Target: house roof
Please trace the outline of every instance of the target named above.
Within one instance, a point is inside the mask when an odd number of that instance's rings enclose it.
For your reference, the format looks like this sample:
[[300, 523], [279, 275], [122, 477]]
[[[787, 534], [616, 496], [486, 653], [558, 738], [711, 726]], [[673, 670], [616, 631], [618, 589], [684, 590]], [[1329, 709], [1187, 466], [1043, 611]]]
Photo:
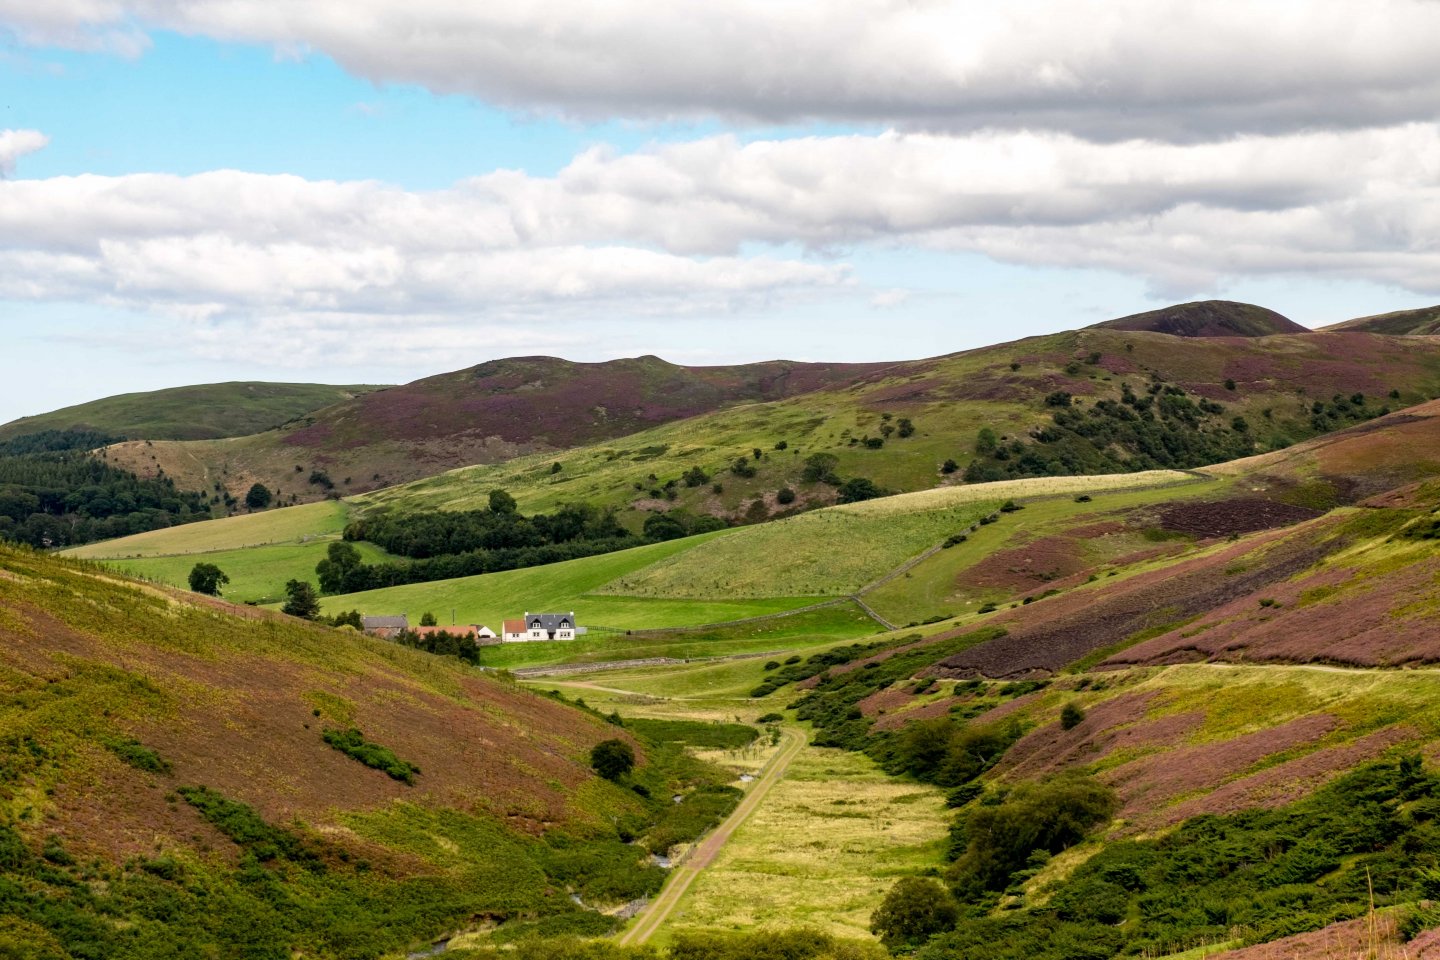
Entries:
[[502, 626], [503, 632], [507, 634], [519, 633], [523, 633], [527, 631], [526, 621], [522, 619], [504, 619]]
[[538, 622], [543, 630], [553, 631], [561, 628], [562, 623], [568, 627], [572, 627], [576, 624], [573, 612], [566, 614], [527, 613], [525, 622], [533, 627]]
[[365, 631], [383, 629], [408, 629], [408, 618], [405, 614], [398, 616], [361, 616], [362, 626]]
[[469, 625], [435, 626], [422, 626], [411, 628], [414, 632], [421, 636], [436, 634], [443, 632], [458, 636], [465, 635], [472, 635], [476, 634], [476, 627]]

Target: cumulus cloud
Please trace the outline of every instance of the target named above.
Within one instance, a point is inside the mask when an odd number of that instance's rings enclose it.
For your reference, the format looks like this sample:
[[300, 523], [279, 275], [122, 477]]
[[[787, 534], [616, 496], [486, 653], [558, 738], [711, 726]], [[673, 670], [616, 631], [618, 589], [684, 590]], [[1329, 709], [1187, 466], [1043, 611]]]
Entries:
[[49, 137], [38, 131], [5, 129], [0, 131], [0, 176], [8, 176], [14, 173], [16, 162], [20, 157], [44, 148], [49, 142]]
[[301, 4], [262, 0], [0, 0], [0, 20], [25, 40], [139, 52], [146, 29], [163, 28], [223, 39], [266, 43], [287, 54], [312, 49], [328, 55], [354, 74], [378, 82], [419, 83], [436, 92], [469, 95], [507, 107], [586, 118], [622, 116], [645, 119], [717, 117], [768, 123], [815, 119], [931, 129], [1050, 128], [1110, 139], [1136, 136], [1194, 139], [1231, 133], [1390, 125], [1434, 117], [1440, 108], [1440, 82], [1431, 41], [1440, 31], [1440, 5], [1428, 0], [1079, 0], [1013, 0], [1004, 4], [965, 0], [786, 0], [680, 0], [676, 2], [545, 0], [519, 4], [475, 3], [468, 0], [308, 0]]
[[1057, 133], [903, 134], [825, 137], [743, 143], [726, 135], [623, 154], [597, 149], [581, 155], [552, 178], [501, 170], [433, 191], [413, 191], [371, 181], [323, 181], [225, 170], [186, 176], [147, 174], [0, 181], [0, 298], [99, 303], [158, 312], [222, 331], [235, 322], [296, 323], [303, 316], [319, 331], [373, 319], [372, 330], [448, 329], [455, 322], [579, 329], [595, 319], [715, 317], [801, 298], [847, 296], [876, 307], [897, 306], [905, 291], [863, 289], [840, 257], [855, 248], [902, 247], [978, 252], [1007, 263], [1106, 269], [1142, 277], [1168, 295], [1198, 294], [1229, 278], [1310, 273], [1440, 293], [1440, 129], [1418, 124], [1379, 130], [1245, 137], [1186, 147], [1146, 139], [1099, 144]]

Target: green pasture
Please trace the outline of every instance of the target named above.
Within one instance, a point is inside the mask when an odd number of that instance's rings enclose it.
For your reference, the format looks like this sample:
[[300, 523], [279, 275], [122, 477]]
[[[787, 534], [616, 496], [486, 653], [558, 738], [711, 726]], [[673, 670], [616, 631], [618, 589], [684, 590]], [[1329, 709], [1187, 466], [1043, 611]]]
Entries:
[[[882, 616], [895, 623], [919, 622], [938, 616], [949, 618], [975, 612], [985, 601], [1002, 602], [1022, 598], [1001, 590], [967, 584], [965, 572], [997, 551], [1009, 549], [1089, 523], [1100, 523], [1123, 511], [1197, 496], [1216, 495], [1222, 484], [1191, 479], [1177, 483], [1174, 478], [1187, 476], [1158, 470], [1152, 474], [1130, 476], [1053, 479], [1104, 481], [1153, 477], [1160, 485], [1145, 489], [1108, 489], [1102, 485], [1072, 488], [1072, 492], [1085, 492], [1094, 498], [1088, 503], [1076, 503], [1070, 492], [1017, 500], [1025, 509], [1002, 516], [1000, 522], [979, 528], [963, 543], [938, 551], [899, 577], [865, 593], [865, 601]], [[1113, 534], [1086, 545], [1087, 560], [1098, 568], [1123, 551], [1140, 550], [1146, 545], [1138, 531], [1132, 534]], [[978, 486], [999, 487], [1024, 480]], [[1046, 588], [1038, 583], [1031, 592], [1042, 592]], [[929, 497], [929, 493], [911, 496]]]
[[597, 631], [567, 642], [513, 643], [483, 648], [480, 662], [486, 666], [504, 668], [602, 662], [659, 657], [681, 659], [806, 650], [868, 636], [881, 628], [853, 602], [848, 602], [773, 619], [725, 627], [635, 635]]
[[709, 624], [784, 612], [816, 602], [815, 598], [793, 597], [741, 600], [661, 600], [597, 595], [596, 590], [615, 579], [675, 554], [703, 548], [730, 531], [718, 532], [545, 566], [326, 597], [321, 606], [326, 614], [358, 608], [363, 614], [409, 614], [413, 622], [425, 611], [435, 612], [441, 623], [448, 623], [452, 614], [458, 623], [482, 623], [499, 632], [501, 620], [531, 611], [574, 611], [581, 626], [620, 629], [652, 629]]
[[[324, 558], [333, 539], [326, 538], [298, 544], [281, 544], [193, 554], [110, 560], [107, 565], [128, 574], [187, 588], [189, 573], [198, 561], [216, 565], [231, 579], [222, 589], [223, 598], [238, 602], [276, 603], [284, 601], [284, 584], [291, 579], [316, 581], [316, 565]], [[372, 544], [363, 542], [354, 544], [365, 563], [378, 563], [393, 559], [386, 551]]]
[[351, 508], [339, 501], [322, 501], [313, 503], [188, 524], [87, 545], [65, 551], [66, 555], [87, 559], [136, 558], [235, 550], [249, 547], [298, 542], [315, 537], [333, 537], [343, 532]]
[[833, 508], [735, 531], [700, 550], [683, 554], [617, 579], [606, 588], [607, 593], [631, 596], [690, 598], [803, 596], [842, 596], [854, 593], [925, 550], [966, 529], [1000, 505], [996, 502], [983, 502], [909, 513], [884, 514]]

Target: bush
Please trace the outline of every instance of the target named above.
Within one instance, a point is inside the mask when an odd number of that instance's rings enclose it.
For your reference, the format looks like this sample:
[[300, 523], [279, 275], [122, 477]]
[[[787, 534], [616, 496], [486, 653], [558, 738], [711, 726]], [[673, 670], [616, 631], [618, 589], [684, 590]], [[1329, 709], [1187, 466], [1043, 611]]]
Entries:
[[880, 906], [872, 913], [870, 930], [881, 938], [882, 945], [893, 951], [904, 948], [919, 946], [934, 935], [954, 928], [959, 917], [958, 907], [952, 895], [938, 882], [930, 878], [906, 877], [898, 881], [886, 895]]
[[784, 487], [778, 491], [776, 497], [777, 503], [784, 505], [788, 505], [794, 502], [796, 498], [795, 492], [790, 487]]
[[388, 748], [366, 740], [360, 730], [352, 727], [344, 730], [327, 729], [321, 734], [324, 742], [368, 767], [378, 770], [395, 780], [413, 785], [415, 776], [421, 772], [418, 767], [400, 759]]
[[1062, 729], [1068, 731], [1082, 723], [1085, 718], [1084, 710], [1071, 701], [1065, 705], [1060, 714], [1060, 725]]
[[629, 744], [620, 739], [608, 739], [597, 744], [592, 749], [590, 757], [591, 765], [597, 774], [608, 780], [615, 781], [631, 771], [636, 763], [633, 750]]
[[998, 805], [973, 807], [958, 825], [966, 840], [965, 851], [948, 872], [953, 889], [964, 899], [974, 899], [985, 891], [1004, 890], [1013, 874], [1025, 866], [1029, 857], [1038, 850], [1054, 855], [1082, 840], [1090, 829], [1109, 820], [1119, 805], [1114, 790], [1089, 776], [1067, 775], [1043, 783], [1021, 784]]

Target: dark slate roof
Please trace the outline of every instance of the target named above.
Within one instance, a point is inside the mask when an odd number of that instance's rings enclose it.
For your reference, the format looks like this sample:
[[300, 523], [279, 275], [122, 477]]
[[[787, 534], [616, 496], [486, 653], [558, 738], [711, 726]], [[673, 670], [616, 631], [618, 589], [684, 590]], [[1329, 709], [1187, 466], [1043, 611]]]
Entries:
[[392, 629], [408, 629], [408, 618], [405, 614], [397, 616], [361, 616], [363, 630]]
[[542, 629], [552, 633], [560, 628], [563, 620], [571, 629], [576, 625], [573, 613], [561, 614], [527, 613], [525, 618], [526, 628], [532, 628], [538, 620]]

